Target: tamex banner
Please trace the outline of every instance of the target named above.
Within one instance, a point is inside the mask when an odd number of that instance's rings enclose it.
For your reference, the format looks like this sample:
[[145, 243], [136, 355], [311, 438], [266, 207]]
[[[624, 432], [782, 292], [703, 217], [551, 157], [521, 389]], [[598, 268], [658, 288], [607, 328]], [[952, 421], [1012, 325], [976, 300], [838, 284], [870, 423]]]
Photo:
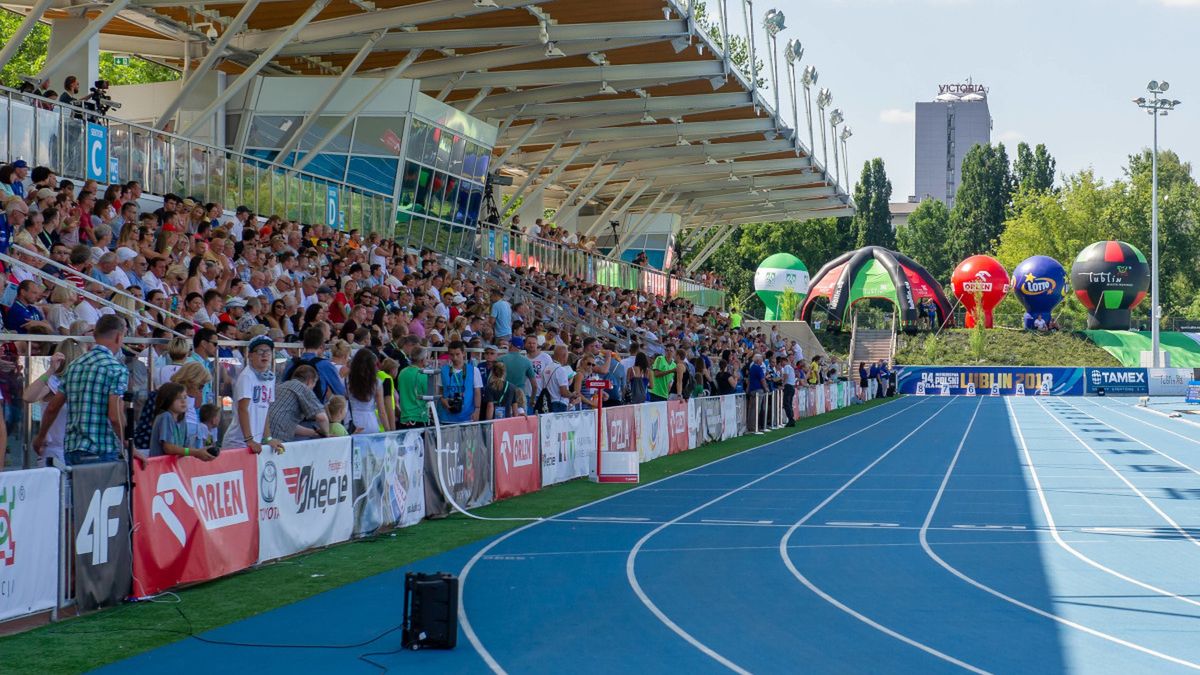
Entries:
[[349, 437], [294, 442], [286, 444], [284, 454], [265, 452], [258, 455], [259, 485], [259, 562], [271, 560], [309, 549], [348, 540], [352, 533], [354, 519], [351, 480], [352, 441]]
[[133, 532], [134, 574], [133, 592], [138, 597], [148, 597], [175, 585], [211, 579], [243, 569], [255, 563], [258, 557], [258, 521], [255, 511], [257, 503], [257, 459], [247, 449], [228, 449], [208, 463], [192, 457], [161, 456], [134, 463], [134, 528]]

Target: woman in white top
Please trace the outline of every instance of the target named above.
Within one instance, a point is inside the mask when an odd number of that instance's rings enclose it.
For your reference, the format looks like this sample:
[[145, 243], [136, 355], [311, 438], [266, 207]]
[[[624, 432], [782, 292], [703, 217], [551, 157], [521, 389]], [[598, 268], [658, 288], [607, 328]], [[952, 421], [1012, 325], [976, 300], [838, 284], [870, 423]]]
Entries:
[[378, 359], [370, 349], [359, 349], [351, 361], [347, 383], [346, 395], [348, 406], [348, 420], [353, 422], [355, 434], [369, 434], [392, 430], [381, 425], [379, 412], [384, 406], [382, 386], [377, 376], [378, 370]]
[[[59, 344], [52, 357], [47, 371], [32, 383], [25, 392], [24, 397], [27, 402], [44, 404], [39, 409], [44, 411], [44, 406], [53, 396], [61, 391], [61, 377], [70, 363], [84, 352], [80, 344], [73, 339], [68, 339]], [[53, 458], [59, 466], [65, 465], [64, 451], [66, 422], [68, 418], [68, 404], [64, 404], [54, 422], [44, 435], [46, 440], [43, 452], [37, 460], [37, 467], [46, 467], [48, 458]]]
[[75, 308], [79, 301], [78, 294], [68, 286], [56, 285], [50, 295], [50, 302], [46, 310], [46, 318], [52, 327], [64, 334], [78, 317]]

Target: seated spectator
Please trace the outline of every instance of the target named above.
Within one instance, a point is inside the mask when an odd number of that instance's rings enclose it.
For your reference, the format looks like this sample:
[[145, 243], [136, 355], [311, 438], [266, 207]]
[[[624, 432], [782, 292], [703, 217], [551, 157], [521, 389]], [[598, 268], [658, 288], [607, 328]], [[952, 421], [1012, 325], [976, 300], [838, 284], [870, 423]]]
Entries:
[[[317, 371], [310, 365], [299, 365], [292, 373], [291, 378], [276, 388], [274, 401], [270, 402], [266, 423], [275, 439], [286, 442], [331, 436], [346, 435], [344, 427], [340, 429], [342, 433], [337, 434], [329, 411], [317, 398], [313, 390], [318, 378]], [[333, 400], [341, 400], [342, 417], [345, 412], [345, 399], [339, 396], [331, 397], [329, 406], [333, 406]]]

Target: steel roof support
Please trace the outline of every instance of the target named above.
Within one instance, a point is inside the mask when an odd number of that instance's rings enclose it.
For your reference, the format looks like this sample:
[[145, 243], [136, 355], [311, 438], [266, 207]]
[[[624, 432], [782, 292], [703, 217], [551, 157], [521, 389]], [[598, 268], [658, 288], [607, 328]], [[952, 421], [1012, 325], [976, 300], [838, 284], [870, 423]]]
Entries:
[[[510, 202], [522, 196], [526, 190], [540, 174], [543, 169], [550, 159], [549, 153], [529, 172], [522, 183], [514, 192]], [[511, 220], [511, 215], [502, 218], [502, 224], [507, 225]], [[553, 147], [556, 149], [561, 146], [561, 140]]]
[[587, 147], [587, 143], [582, 143], [576, 147], [571, 156], [555, 167], [553, 171], [540, 182], [531, 194], [530, 199], [535, 200], [541, 197], [547, 187], [553, 184], [566, 168], [583, 149]]
[[9, 38], [4, 47], [0, 52], [0, 69], [4, 68], [21, 47], [32, 30], [39, 22], [47, 9], [51, 7], [55, 0], [39, 0], [32, 7], [15, 31]]
[[[665, 82], [681, 79], [709, 78], [724, 75], [720, 63], [712, 61], [693, 61], [672, 63], [615, 65], [605, 66], [584, 66], [488, 72], [472, 72], [462, 79], [461, 86], [467, 89], [484, 86], [502, 87], [507, 86], [529, 87], [599, 82], [605, 78], [610, 84], [630, 80], [655, 80]], [[426, 89], [436, 89], [443, 85], [448, 76], [422, 78], [421, 86]]]
[[613, 166], [611, 171], [603, 178], [581, 198], [574, 204], [569, 207], [566, 214], [560, 215], [556, 212], [555, 216], [556, 220], [561, 220], [577, 216], [578, 212], [616, 175], [623, 165], [623, 162], [618, 162]]
[[652, 208], [646, 210], [631, 229], [627, 232], [623, 238], [623, 242], [618, 246], [614, 252], [609, 254], [613, 257], [619, 257], [622, 252], [630, 247], [633, 241], [651, 221], [653, 216], [659, 215], [672, 205], [678, 199], [678, 194], [674, 194], [661, 206], [656, 210]]
[[601, 167], [607, 158], [603, 157], [595, 162], [585, 176], [577, 182], [576, 186], [567, 196], [562, 203], [567, 204], [579, 196], [585, 186], [593, 177]]
[[486, 86], [479, 89], [478, 91], [466, 105], [461, 108], [462, 112], [469, 114], [473, 113], [480, 104], [488, 97], [492, 90], [491, 86]]
[[[47, 59], [40, 71], [39, 80], [45, 79], [49, 74], [53, 73], [72, 57], [98, 33], [129, 4], [130, 0], [113, 0], [95, 19], [90, 20], [86, 28], [76, 35], [64, 46], [62, 50]], [[15, 41], [19, 46], [21, 41]]]
[[352, 109], [339, 118], [338, 122], [332, 127], [296, 165], [296, 169], [301, 170], [306, 166], [348, 125], [389, 86], [415, 62], [422, 52], [418, 49], [411, 52], [371, 89]]
[[704, 248], [685, 268], [688, 273], [694, 272], [705, 261], [730, 237], [737, 228], [735, 224], [731, 223], [727, 223], [717, 227], [722, 228], [712, 237]]
[[[635, 178], [626, 183], [619, 193], [615, 197], [610, 200], [608, 205], [602, 213], [597, 218], [582, 234], [588, 236], [602, 227], [602, 225], [627, 193], [637, 181]], [[642, 187], [643, 190], [650, 185], [648, 183]]]
[[258, 56], [252, 64], [210, 102], [180, 134], [191, 138], [219, 110], [235, 95], [239, 93], [268, 65], [281, 49], [294, 39], [297, 34], [329, 4], [330, 0], [317, 0], [270, 46]]
[[188, 97], [192, 95], [201, 83], [203, 77], [216, 65], [235, 36], [242, 28], [258, 6], [260, 0], [248, 0], [229, 24], [223, 27], [223, 31], [209, 49], [201, 63], [190, 73], [176, 96], [161, 114], [154, 126], [159, 130], [163, 130], [173, 119]]
[[542, 119], [537, 119], [531, 124], [526, 126], [524, 131], [517, 141], [508, 147], [493, 163], [494, 171], [502, 167], [506, 161], [513, 154], [516, 149], [538, 130], [542, 123]]

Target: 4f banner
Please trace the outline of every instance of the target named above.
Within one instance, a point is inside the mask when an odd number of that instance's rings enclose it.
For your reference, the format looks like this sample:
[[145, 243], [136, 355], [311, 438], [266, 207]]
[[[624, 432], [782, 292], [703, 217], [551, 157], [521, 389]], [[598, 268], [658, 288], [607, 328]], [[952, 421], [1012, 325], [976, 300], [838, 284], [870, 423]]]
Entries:
[[541, 440], [542, 485], [546, 486], [589, 475], [594, 468], [598, 446], [596, 412], [592, 410], [538, 415]]
[[223, 450], [216, 459], [206, 462], [191, 457], [161, 456], [134, 463], [133, 516], [134, 595], [145, 598], [175, 585], [217, 578], [248, 567], [257, 561], [259, 542], [257, 510], [258, 501], [257, 458], [246, 449]]
[[52, 609], [56, 603], [59, 546], [58, 521], [60, 474], [57, 469], [45, 468], [22, 471], [0, 472], [0, 620]]
[[425, 506], [427, 515], [444, 515], [451, 512], [451, 506], [444, 496], [443, 490], [448, 491], [458, 505], [465, 509], [480, 507], [491, 503], [493, 499], [492, 452], [489, 442], [490, 438], [485, 424], [443, 425], [442, 436], [443, 448], [436, 448], [436, 436], [432, 430], [425, 430], [426, 451], [424, 460], [425, 466]]
[[538, 445], [539, 435], [537, 418], [533, 416], [499, 419], [492, 423], [493, 445], [493, 460], [495, 480], [495, 499], [502, 499], [536, 491], [541, 487], [541, 465]]
[[370, 535], [383, 527], [406, 527], [417, 524], [425, 515], [424, 462], [424, 445], [422, 432], [417, 429], [400, 433], [352, 436], [353, 452], [354, 536]]
[[351, 438], [343, 437], [288, 443], [284, 454], [265, 452], [258, 455], [259, 495], [257, 518], [259, 522], [259, 561], [272, 560], [312, 548], [333, 544], [350, 539], [354, 521], [351, 480]]
[[132, 586], [132, 556], [130, 548], [130, 493], [128, 487], [127, 465], [123, 462], [74, 465], [71, 473], [75, 559], [76, 597], [80, 610], [85, 611], [116, 604], [129, 596]]
[[636, 406], [636, 412], [637, 416], [635, 424], [638, 450], [640, 461], [644, 463], [669, 454], [668, 402], [653, 402]]

